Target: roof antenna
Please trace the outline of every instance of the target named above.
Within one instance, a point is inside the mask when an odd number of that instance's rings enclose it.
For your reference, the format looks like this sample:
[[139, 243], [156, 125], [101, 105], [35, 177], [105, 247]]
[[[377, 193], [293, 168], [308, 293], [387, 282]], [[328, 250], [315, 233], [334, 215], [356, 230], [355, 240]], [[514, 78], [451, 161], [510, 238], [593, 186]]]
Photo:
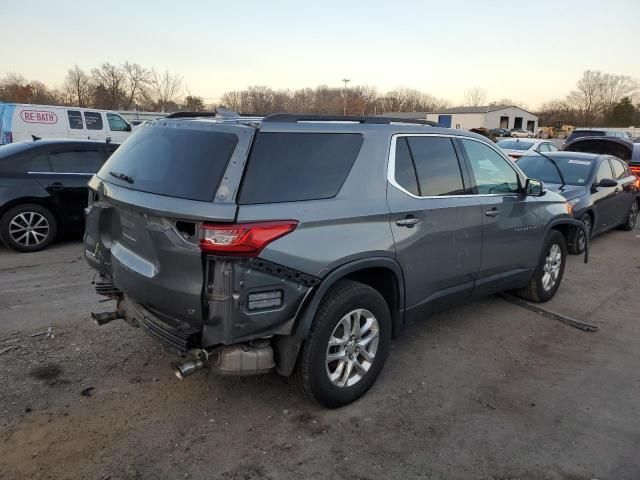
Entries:
[[110, 136], [106, 138], [106, 144], [110, 144], [112, 140]]
[[33, 141], [37, 141], [42, 139], [42, 138], [35, 135], [31, 134], [31, 136], [33, 140]]

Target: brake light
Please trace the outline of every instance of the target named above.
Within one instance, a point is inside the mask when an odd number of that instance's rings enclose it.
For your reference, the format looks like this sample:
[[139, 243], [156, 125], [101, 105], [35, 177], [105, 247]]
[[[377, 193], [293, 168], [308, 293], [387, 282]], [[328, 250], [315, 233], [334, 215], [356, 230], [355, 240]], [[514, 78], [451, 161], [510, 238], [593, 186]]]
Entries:
[[294, 220], [286, 220], [282, 221], [275, 221], [241, 224], [203, 224], [200, 228], [200, 237], [199, 244], [202, 252], [220, 255], [251, 257], [259, 255], [266, 245], [291, 232], [297, 227], [298, 222]]

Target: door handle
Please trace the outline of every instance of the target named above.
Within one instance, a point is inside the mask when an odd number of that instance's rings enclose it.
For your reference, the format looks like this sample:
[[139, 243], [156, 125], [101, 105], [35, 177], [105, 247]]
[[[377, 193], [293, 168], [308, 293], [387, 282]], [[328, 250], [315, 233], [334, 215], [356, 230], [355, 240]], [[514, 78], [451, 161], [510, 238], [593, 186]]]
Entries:
[[64, 188], [64, 186], [62, 183], [58, 182], [55, 182], [51, 184], [46, 187], [51, 190], [60, 190]]
[[411, 228], [415, 225], [419, 223], [420, 221], [418, 218], [414, 217], [407, 217], [405, 218], [396, 220], [396, 224], [399, 226], [405, 226]]
[[500, 213], [500, 212], [497, 208], [493, 208], [490, 210], [485, 211], [485, 215], [491, 217], [495, 217], [499, 215]]

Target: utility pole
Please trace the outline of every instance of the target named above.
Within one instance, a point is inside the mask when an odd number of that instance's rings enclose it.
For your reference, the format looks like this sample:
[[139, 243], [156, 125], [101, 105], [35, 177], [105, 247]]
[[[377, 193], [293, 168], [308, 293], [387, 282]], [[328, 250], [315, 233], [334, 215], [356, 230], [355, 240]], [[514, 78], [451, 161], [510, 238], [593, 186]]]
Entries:
[[343, 77], [342, 82], [344, 82], [343, 102], [343, 115], [346, 115], [347, 95], [347, 83], [351, 80]]

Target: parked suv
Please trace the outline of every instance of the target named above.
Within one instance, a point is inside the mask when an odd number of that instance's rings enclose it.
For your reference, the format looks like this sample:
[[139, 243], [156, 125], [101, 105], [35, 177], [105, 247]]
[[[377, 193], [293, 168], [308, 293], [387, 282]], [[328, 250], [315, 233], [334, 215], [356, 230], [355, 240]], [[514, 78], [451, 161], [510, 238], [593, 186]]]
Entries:
[[35, 140], [14, 143], [0, 147], [0, 239], [8, 247], [21, 252], [31, 252], [44, 249], [55, 240], [59, 233], [81, 233], [84, 228], [84, 213], [88, 197], [87, 182], [99, 169], [111, 153], [117, 148], [118, 144], [93, 141], [60, 139], [62, 140], [39, 139], [35, 136]]
[[530, 180], [485, 137], [468, 132], [385, 118], [297, 116], [278, 114], [260, 120], [237, 118], [164, 118], [139, 127], [89, 183], [93, 196], [87, 211], [85, 257], [100, 274], [96, 292], [118, 300], [116, 311], [92, 314], [99, 325], [122, 317], [185, 355], [174, 366], [180, 379], [205, 365], [224, 374], [263, 373], [273, 369], [292, 378], [304, 393], [331, 408], [357, 400], [372, 384], [385, 363], [393, 334], [403, 325], [465, 301], [503, 290], [514, 290], [532, 302], [552, 299], [562, 281], [569, 235], [583, 224], [571, 218], [564, 198], [545, 190], [541, 182]]

